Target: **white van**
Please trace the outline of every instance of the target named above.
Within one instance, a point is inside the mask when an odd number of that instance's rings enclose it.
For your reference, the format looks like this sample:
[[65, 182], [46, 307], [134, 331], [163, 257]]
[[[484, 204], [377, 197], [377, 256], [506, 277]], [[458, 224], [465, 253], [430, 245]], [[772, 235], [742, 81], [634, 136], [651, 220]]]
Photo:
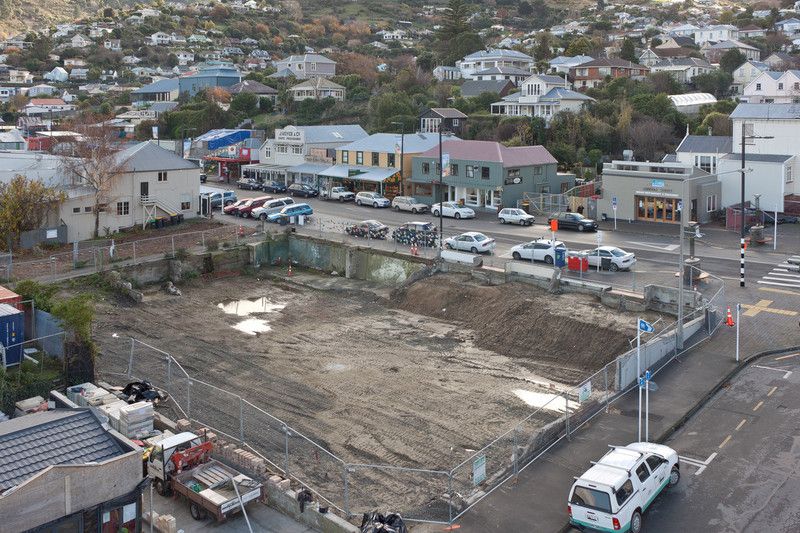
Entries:
[[576, 479], [569, 493], [568, 508], [570, 524], [576, 528], [600, 531], [641, 533], [643, 523], [642, 514], [664, 488], [676, 485], [680, 479], [680, 469], [677, 452], [666, 446], [638, 441], [627, 446], [610, 446], [611, 450], [582, 475]]

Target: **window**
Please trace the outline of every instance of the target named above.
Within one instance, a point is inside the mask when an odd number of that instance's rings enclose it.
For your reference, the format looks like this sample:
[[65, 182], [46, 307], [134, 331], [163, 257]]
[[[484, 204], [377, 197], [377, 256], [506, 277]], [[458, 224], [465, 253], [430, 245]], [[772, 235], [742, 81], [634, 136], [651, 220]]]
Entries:
[[84, 207], [84, 212], [87, 213], [91, 213], [93, 211], [93, 207], [91, 206], [88, 206]]
[[357, 151], [356, 154], [356, 164], [361, 165], [363, 164], [363, 151]]
[[535, 166], [533, 169], [533, 174], [537, 176], [543, 174], [543, 167], [541, 166]]
[[387, 155], [387, 162], [388, 166], [394, 168], [396, 165], [396, 158], [395, 154], [391, 153], [390, 153], [388, 154]]
[[646, 464], [644, 462], [638, 466], [636, 470], [636, 474], [641, 482], [645, 481], [650, 477], [650, 473], [648, 469]]
[[646, 460], [647, 463], [650, 468], [650, 470], [654, 472], [658, 468], [666, 461], [663, 459], [654, 455], [650, 455]]
[[598, 510], [604, 512], [611, 513], [610, 497], [608, 493], [602, 491], [580, 486], [576, 486], [573, 493], [570, 503], [579, 506]]
[[459, 171], [459, 169], [458, 164], [451, 164], [450, 167], [450, 175], [453, 176], [457, 176]]
[[301, 155], [302, 153], [302, 147], [300, 146], [293, 146], [292, 149], [292, 153], [297, 155]]
[[795, 82], [793, 86], [794, 90], [800, 90], [800, 82]]
[[755, 90], [757, 91], [761, 91], [761, 83], [757, 83], [756, 86]]
[[379, 155], [381, 155], [377, 152], [372, 152], [371, 155], [371, 162], [372, 166], [379, 166]]
[[267, 159], [271, 158], [271, 147], [268, 146], [264, 148], [265, 159]]
[[609, 67], [599, 67], [598, 70], [599, 75], [604, 76], [610, 76], [611, 74], [611, 68]]
[[346, 164], [350, 163], [349, 162], [349, 151], [345, 150], [344, 149], [341, 153], [341, 163]]
[[117, 216], [122, 216], [129, 215], [129, 202], [125, 201], [123, 202], [117, 202], [116, 207]]
[[481, 168], [481, 178], [487, 181], [490, 177], [490, 168], [485, 166]]
[[452, 119], [452, 126], [456, 127], [459, 126], [459, 119]]
[[707, 172], [713, 172], [714, 166], [714, 158], [711, 156], [696, 156], [696, 166], [703, 170]]
[[317, 63], [313, 62], [312, 64], [311, 62], [311, 69], [312, 71], [316, 71], [317, 69]]
[[464, 168], [466, 168], [466, 177], [469, 178], [474, 178], [474, 173], [475, 167], [471, 165], [468, 165]]
[[716, 210], [717, 208], [717, 202], [716, 195], [710, 195], [706, 197], [706, 211], [708, 212], [712, 212]]
[[275, 147], [277, 153], [285, 154], [288, 153], [288, 146], [286, 145], [277, 145], [276, 148]]
[[617, 504], [621, 506], [634, 492], [633, 487], [631, 480], [627, 480], [619, 490], [615, 493]]
[[430, 163], [426, 162], [423, 162], [422, 165], [422, 173], [425, 174], [430, 174]]
[[72, 212], [78, 214], [76, 213], [80, 213], [80, 207], [74, 207], [72, 211]]

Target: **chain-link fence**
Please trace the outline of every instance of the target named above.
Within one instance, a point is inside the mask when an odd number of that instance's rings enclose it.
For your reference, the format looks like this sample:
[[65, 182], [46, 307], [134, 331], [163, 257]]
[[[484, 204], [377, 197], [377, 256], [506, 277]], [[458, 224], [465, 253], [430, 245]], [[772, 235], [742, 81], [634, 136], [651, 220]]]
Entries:
[[248, 228], [232, 225], [222, 225], [216, 228], [200, 231], [178, 233], [136, 240], [118, 242], [110, 240], [84, 242], [72, 250], [47, 254], [43, 257], [36, 259], [12, 261], [10, 254], [0, 258], [0, 281], [11, 281], [25, 279], [39, 279], [52, 280], [68, 276], [71, 272], [80, 271], [84, 273], [99, 272], [125, 266], [135, 265], [163, 257], [175, 257], [182, 250], [193, 250], [213, 247], [235, 246], [255, 233], [260, 233], [260, 228]]

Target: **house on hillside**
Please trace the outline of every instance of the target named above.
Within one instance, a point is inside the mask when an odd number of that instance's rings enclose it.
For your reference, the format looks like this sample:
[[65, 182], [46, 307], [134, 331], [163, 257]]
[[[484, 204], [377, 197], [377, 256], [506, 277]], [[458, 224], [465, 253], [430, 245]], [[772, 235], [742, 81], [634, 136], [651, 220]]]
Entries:
[[139, 102], [169, 102], [177, 100], [179, 95], [179, 79], [171, 78], [157, 81], [150, 84], [136, 89], [131, 92], [131, 99], [134, 103]]
[[800, 18], [792, 17], [775, 23], [775, 29], [790, 38], [793, 38], [796, 34], [800, 32]]
[[313, 77], [289, 88], [291, 94], [294, 101], [302, 101], [308, 99], [321, 100], [325, 98], [332, 98], [338, 101], [343, 101], [346, 95], [346, 91], [345, 87], [322, 77]]
[[451, 108], [430, 108], [420, 114], [419, 132], [424, 133], [438, 133], [441, 126], [442, 131], [451, 132], [453, 135], [460, 136], [464, 133], [468, 116], [457, 109]]
[[473, 98], [485, 93], [497, 93], [502, 97], [507, 95], [516, 89], [514, 83], [508, 80], [483, 81], [467, 80], [460, 86], [461, 96], [464, 98]]
[[561, 73], [565, 75], [569, 75], [570, 69], [594, 60], [594, 57], [583, 55], [578, 55], [576, 56], [559, 56], [554, 58], [549, 61], [549, 72], [552, 74]]
[[251, 93], [257, 95], [259, 99], [269, 99], [273, 104], [277, 103], [278, 91], [274, 88], [253, 80], [249, 80], [245, 79], [238, 83], [229, 87], [228, 91], [231, 95], [235, 95], [243, 93]]
[[748, 61], [736, 68], [732, 75], [733, 80], [731, 88], [731, 92], [735, 95], [741, 94], [745, 86], [746, 86], [762, 73], [771, 70], [770, 66], [765, 62]]
[[106, 39], [103, 44], [104, 48], [113, 52], [119, 52], [122, 50], [121, 39]]
[[295, 77], [299, 79], [307, 79], [313, 77], [331, 77], [336, 75], [336, 62], [322, 55], [314, 53], [309, 53], [301, 55], [293, 55], [275, 62], [276, 71], [288, 70]]
[[462, 59], [456, 62], [456, 66], [461, 72], [462, 78], [469, 80], [475, 80], [474, 75], [478, 72], [491, 68], [500, 67], [507, 67], [531, 72], [535, 65], [535, 60], [531, 56], [515, 50], [499, 49], [488, 49], [469, 54]]
[[651, 67], [651, 72], [668, 72], [678, 81], [684, 84], [692, 84], [696, 76], [709, 73], [717, 69], [704, 59], [689, 57], [686, 58], [668, 59], [661, 60]]
[[226, 64], [210, 65], [199, 69], [196, 73], [178, 78], [179, 94], [187, 94], [192, 97], [204, 89], [219, 87], [228, 89], [227, 88], [240, 82], [242, 77], [240, 71], [235, 67]]
[[783, 72], [767, 71], [760, 74], [743, 89], [741, 100], [752, 104], [765, 103], [763, 104], [778, 103], [800, 103], [800, 70], [790, 70]]
[[584, 90], [588, 88], [596, 87], [604, 82], [608, 79], [623, 77], [639, 80], [645, 79], [651, 70], [648, 67], [617, 58], [599, 58], [592, 61], [570, 68], [570, 77], [573, 81], [573, 86], [578, 90]]
[[714, 43], [706, 42], [701, 49], [707, 60], [714, 64], [718, 64], [721, 57], [726, 53], [732, 50], [739, 50], [747, 60], [759, 61], [761, 52], [758, 48], [736, 40], [727, 40]]
[[799, 56], [783, 52], [774, 52], [762, 61], [769, 66], [770, 70], [781, 71], [800, 68], [800, 58]]
[[487, 69], [477, 72], [472, 75], [473, 80], [483, 81], [504, 80], [509, 80], [517, 86], [530, 75], [531, 71], [512, 67], [492, 67]]
[[528, 77], [521, 85], [521, 91], [508, 95], [498, 102], [491, 104], [491, 114], [497, 115], [538, 117], [544, 119], [547, 124], [559, 111], [579, 111], [593, 99], [581, 93], [571, 90], [567, 81], [559, 76], [540, 74], [535, 74]]
[[80, 34], [76, 34], [71, 38], [70, 42], [71, 48], [85, 48], [93, 44], [92, 40], [85, 36]]
[[456, 67], [438, 65], [433, 70], [433, 76], [439, 81], [452, 81], [461, 79], [461, 71]]
[[708, 42], [718, 42], [731, 40], [735, 40], [739, 38], [739, 32], [737, 27], [730, 24], [718, 24], [699, 28], [694, 31], [693, 35], [693, 39], [696, 44], [700, 46]]

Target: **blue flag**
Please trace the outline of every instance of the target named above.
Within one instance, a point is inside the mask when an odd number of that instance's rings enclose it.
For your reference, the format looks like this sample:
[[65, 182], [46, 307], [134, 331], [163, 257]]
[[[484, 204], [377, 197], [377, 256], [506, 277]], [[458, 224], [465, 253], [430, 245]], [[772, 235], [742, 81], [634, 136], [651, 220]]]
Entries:
[[653, 325], [642, 319], [639, 319], [638, 327], [640, 331], [647, 332], [652, 332], [655, 330], [654, 329]]

